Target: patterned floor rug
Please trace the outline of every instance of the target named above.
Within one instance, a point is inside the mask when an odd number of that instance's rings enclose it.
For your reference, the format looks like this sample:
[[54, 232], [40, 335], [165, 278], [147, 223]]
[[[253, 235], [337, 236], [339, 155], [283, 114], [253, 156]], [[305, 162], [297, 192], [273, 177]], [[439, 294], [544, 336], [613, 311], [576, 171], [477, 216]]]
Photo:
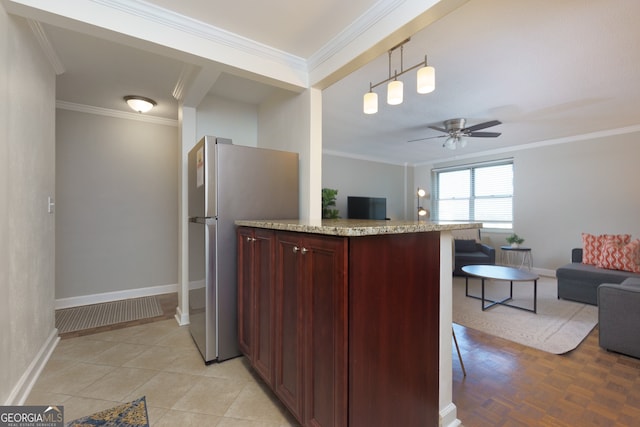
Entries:
[[146, 396], [127, 403], [72, 421], [65, 424], [66, 427], [93, 427], [97, 426], [110, 427], [149, 427], [148, 416], [146, 404]]
[[[481, 301], [465, 296], [465, 279], [461, 277], [453, 277], [453, 321], [458, 324], [531, 347], [555, 354], [563, 354], [577, 347], [598, 323], [597, 307], [570, 301], [557, 299], [557, 282], [555, 278], [541, 277], [538, 282], [537, 313], [528, 312], [504, 306], [497, 306], [481, 311]], [[514, 298], [510, 304], [531, 308], [533, 304], [533, 282], [514, 282]], [[485, 287], [488, 298], [497, 299], [509, 295], [509, 282], [497, 281], [487, 281]], [[481, 295], [481, 288], [479, 279], [469, 278], [469, 295]]]
[[161, 306], [158, 300], [155, 296], [145, 297], [69, 308], [55, 311], [55, 324], [60, 334], [70, 332], [136, 320], [159, 316], [163, 314]]

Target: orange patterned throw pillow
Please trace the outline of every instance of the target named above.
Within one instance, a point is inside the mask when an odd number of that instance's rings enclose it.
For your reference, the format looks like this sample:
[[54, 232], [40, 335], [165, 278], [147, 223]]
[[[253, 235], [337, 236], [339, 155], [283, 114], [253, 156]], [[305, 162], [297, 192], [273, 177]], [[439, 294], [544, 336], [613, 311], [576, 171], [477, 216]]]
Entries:
[[583, 256], [582, 263], [598, 266], [601, 256], [601, 251], [604, 243], [610, 241], [620, 245], [630, 243], [631, 235], [627, 234], [621, 235], [598, 235], [598, 236], [586, 233], [582, 233], [583, 247]]
[[600, 260], [597, 266], [602, 268], [640, 273], [640, 239], [637, 239], [626, 244], [619, 244], [614, 240], [607, 240], [602, 244]]

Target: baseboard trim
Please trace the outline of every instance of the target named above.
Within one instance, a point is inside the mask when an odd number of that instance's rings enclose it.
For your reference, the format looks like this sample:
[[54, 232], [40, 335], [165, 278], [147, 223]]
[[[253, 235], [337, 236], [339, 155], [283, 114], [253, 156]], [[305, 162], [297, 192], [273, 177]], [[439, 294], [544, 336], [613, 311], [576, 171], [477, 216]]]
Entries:
[[555, 270], [546, 269], [540, 268], [533, 268], [532, 271], [536, 273], [540, 276], [542, 276], [554, 278], [556, 277], [555, 272]]
[[189, 313], [183, 313], [179, 306], [177, 308], [176, 306], [176, 311], [175, 318], [178, 324], [181, 326], [189, 325], [190, 323]]
[[36, 356], [18, 382], [14, 387], [12, 391], [4, 405], [8, 406], [19, 405], [23, 405], [40, 375], [60, 339], [58, 335], [58, 330], [54, 328]]
[[461, 421], [457, 417], [457, 408], [454, 403], [450, 403], [443, 408], [439, 410], [439, 427], [455, 427], [462, 426]]
[[178, 284], [169, 284], [167, 285], [154, 286], [134, 289], [103, 293], [88, 295], [57, 299], [55, 301], [55, 310], [67, 308], [102, 303], [120, 300], [178, 292]]

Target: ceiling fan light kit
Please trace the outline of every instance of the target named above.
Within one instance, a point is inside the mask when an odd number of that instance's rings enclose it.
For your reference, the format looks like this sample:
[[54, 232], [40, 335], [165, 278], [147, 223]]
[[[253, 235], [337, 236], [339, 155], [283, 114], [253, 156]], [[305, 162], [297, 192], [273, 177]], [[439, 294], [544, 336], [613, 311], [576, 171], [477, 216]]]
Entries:
[[466, 121], [464, 118], [448, 119], [443, 122], [444, 127], [432, 126], [431, 124], [428, 128], [445, 133], [445, 135], [415, 139], [407, 142], [421, 141], [429, 139], [446, 137], [442, 147], [453, 150], [460, 148], [464, 148], [467, 144], [467, 137], [476, 137], [493, 138], [502, 135], [498, 132], [478, 132], [479, 130], [502, 124], [499, 120], [493, 120], [485, 122], [465, 128]]
[[[435, 88], [435, 69], [427, 64], [427, 56], [419, 63], [405, 70], [403, 66], [403, 46], [411, 39], [407, 39], [395, 46], [388, 51], [389, 63], [389, 77], [375, 84], [370, 83], [370, 90], [364, 95], [363, 102], [363, 110], [365, 114], [375, 114], [378, 110], [378, 105], [377, 94], [372, 90], [383, 84], [388, 82], [387, 91], [387, 103], [390, 105], [400, 105], [403, 101], [403, 82], [396, 79], [404, 74], [419, 67], [417, 74], [417, 83], [416, 85], [418, 94], [426, 94], [432, 92]], [[400, 72], [395, 71], [392, 75], [391, 68], [391, 60], [393, 51], [400, 47]]]

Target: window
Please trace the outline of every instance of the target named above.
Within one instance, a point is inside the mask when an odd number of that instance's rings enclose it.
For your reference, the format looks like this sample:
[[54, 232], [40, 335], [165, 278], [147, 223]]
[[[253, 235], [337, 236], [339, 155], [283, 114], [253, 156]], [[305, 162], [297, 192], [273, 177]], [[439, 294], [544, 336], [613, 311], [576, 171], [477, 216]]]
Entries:
[[434, 218], [440, 221], [465, 221], [482, 222], [484, 228], [511, 229], [513, 224], [513, 159], [500, 161], [433, 170]]

